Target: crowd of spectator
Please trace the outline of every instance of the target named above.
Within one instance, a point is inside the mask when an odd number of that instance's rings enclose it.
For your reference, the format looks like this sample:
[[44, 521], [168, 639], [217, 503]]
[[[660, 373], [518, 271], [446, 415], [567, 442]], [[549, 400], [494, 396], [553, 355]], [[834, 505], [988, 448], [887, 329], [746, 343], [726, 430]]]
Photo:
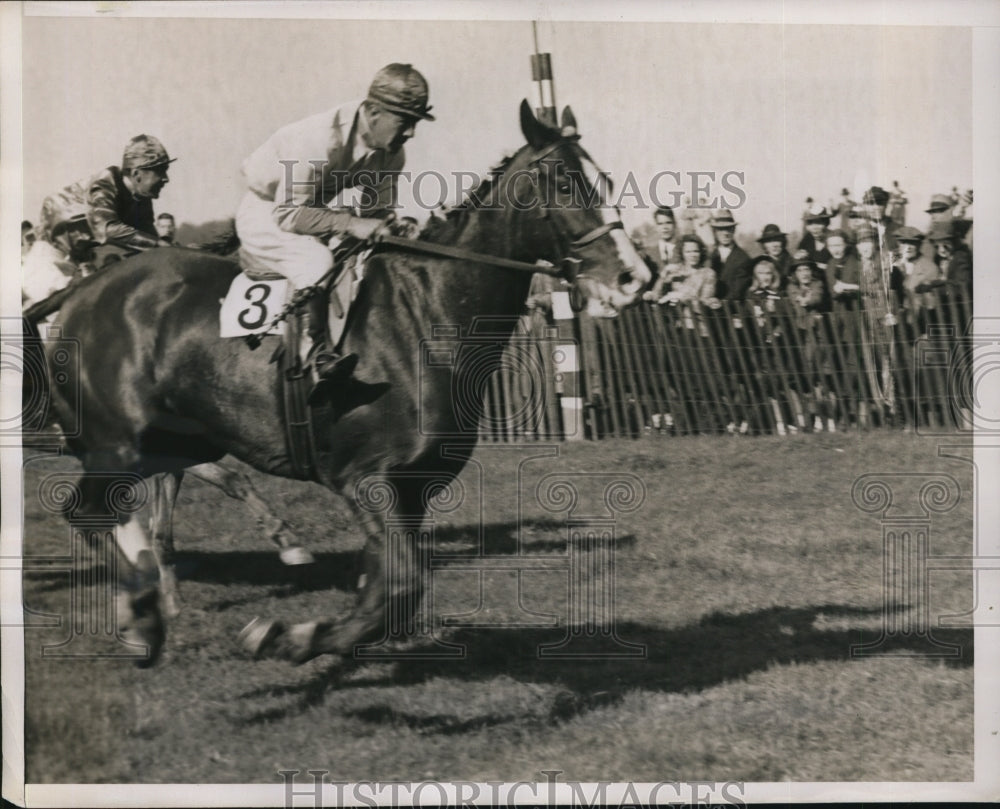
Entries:
[[[643, 299], [662, 309], [675, 330], [666, 332], [674, 377], [711, 374], [730, 415], [714, 420], [723, 429], [739, 432], [754, 430], [751, 401], [773, 409], [772, 429], [782, 433], [799, 429], [835, 429], [837, 422], [861, 420], [857, 406], [866, 400], [879, 406], [881, 413], [898, 414], [905, 391], [898, 365], [904, 360], [899, 346], [927, 336], [935, 326], [951, 325], [955, 310], [971, 316], [972, 278], [972, 192], [933, 195], [926, 210], [931, 222], [926, 233], [906, 224], [907, 198], [895, 182], [891, 191], [872, 186], [857, 203], [845, 189], [837, 206], [806, 201], [800, 238], [790, 249], [790, 235], [775, 223], [766, 224], [753, 243], [737, 241], [738, 224], [732, 210], [656, 209], [653, 226], [633, 234], [655, 276]], [[648, 404], [647, 428], [662, 429], [678, 417]], [[703, 407], [713, 396], [687, 397], [687, 409]], [[703, 349], [708, 343], [718, 349], [709, 362]], [[782, 391], [797, 391], [795, 407]], [[694, 334], [701, 339], [693, 356]], [[834, 386], [848, 395], [834, 397]], [[944, 305], [961, 301], [959, 309]], [[845, 347], [835, 356], [834, 345]]]

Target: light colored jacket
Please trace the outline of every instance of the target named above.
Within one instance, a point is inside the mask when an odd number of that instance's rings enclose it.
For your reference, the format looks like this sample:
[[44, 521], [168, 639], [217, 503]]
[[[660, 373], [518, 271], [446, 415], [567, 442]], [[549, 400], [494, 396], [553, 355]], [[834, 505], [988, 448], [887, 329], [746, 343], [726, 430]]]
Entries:
[[260, 198], [274, 203], [274, 217], [280, 229], [294, 233], [326, 236], [344, 232], [352, 216], [350, 212], [330, 210], [326, 206], [348, 187], [363, 190], [360, 212], [362, 216], [374, 216], [388, 211], [394, 203], [397, 178], [405, 162], [405, 151], [401, 148], [393, 153], [379, 148], [369, 152], [363, 161], [355, 161], [362, 101], [354, 101], [282, 127], [246, 159], [243, 165], [243, 172], [249, 188]]

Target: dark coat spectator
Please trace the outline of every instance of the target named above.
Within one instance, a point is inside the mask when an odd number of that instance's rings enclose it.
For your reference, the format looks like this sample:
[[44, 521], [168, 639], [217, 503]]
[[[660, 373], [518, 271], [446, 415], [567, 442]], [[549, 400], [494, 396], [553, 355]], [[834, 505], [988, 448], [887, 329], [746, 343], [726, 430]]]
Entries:
[[826, 265], [825, 272], [827, 288], [832, 295], [838, 298], [856, 298], [860, 283], [860, 264], [856, 255], [850, 246], [847, 236], [843, 231], [838, 229], [829, 232], [827, 239], [827, 247], [831, 255], [830, 261]]
[[949, 220], [940, 220], [933, 223], [928, 238], [934, 248], [934, 261], [939, 271], [939, 276], [954, 290], [971, 297], [973, 282], [972, 255], [958, 239], [954, 222]]
[[713, 213], [711, 223], [716, 242], [716, 246], [711, 255], [710, 265], [717, 277], [716, 294], [720, 299], [731, 300], [743, 300], [751, 283], [750, 256], [735, 243], [735, 231], [736, 223], [731, 212], [727, 209], [721, 209]]
[[772, 259], [782, 283], [786, 281], [789, 275], [792, 258], [787, 248], [787, 235], [775, 224], [766, 224], [761, 235], [757, 240], [761, 245], [765, 255]]
[[803, 222], [807, 232], [803, 236], [798, 244], [797, 251], [805, 251], [811, 260], [824, 268], [830, 259], [830, 254], [826, 246], [827, 231], [831, 218], [830, 213], [825, 206], [815, 206], [806, 211], [803, 217]]

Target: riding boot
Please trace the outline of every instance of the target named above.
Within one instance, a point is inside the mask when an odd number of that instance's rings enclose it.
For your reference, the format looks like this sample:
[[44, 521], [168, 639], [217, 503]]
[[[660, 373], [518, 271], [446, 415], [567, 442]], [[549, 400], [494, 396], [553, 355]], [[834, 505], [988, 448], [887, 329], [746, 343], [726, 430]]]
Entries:
[[349, 376], [357, 365], [358, 357], [354, 354], [343, 356], [335, 352], [328, 343], [328, 315], [327, 302], [323, 296], [318, 295], [309, 299], [306, 306], [308, 324], [307, 329], [312, 345], [305, 360], [313, 364], [320, 379], [332, 379]]
[[312, 344], [306, 359], [314, 365], [318, 379], [307, 398], [307, 403], [312, 407], [329, 399], [339, 385], [350, 377], [357, 365], [359, 357], [355, 354], [341, 355], [335, 352], [328, 342], [327, 333], [328, 313], [327, 302], [323, 296], [315, 296], [306, 303], [307, 328]]

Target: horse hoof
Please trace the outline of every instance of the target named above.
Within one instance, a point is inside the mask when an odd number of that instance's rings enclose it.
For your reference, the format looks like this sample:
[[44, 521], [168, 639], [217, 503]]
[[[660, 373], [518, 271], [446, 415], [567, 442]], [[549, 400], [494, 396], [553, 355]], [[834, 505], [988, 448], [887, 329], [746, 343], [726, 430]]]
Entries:
[[171, 594], [166, 594], [161, 597], [163, 603], [162, 610], [165, 616], [169, 619], [177, 618], [181, 612], [180, 602], [178, 598]]
[[314, 658], [318, 655], [315, 642], [318, 629], [328, 626], [319, 622], [308, 622], [292, 626], [283, 640], [282, 647], [283, 656], [295, 665], [300, 665]]
[[241, 644], [251, 655], [255, 659], [259, 659], [265, 655], [278, 637], [284, 632], [284, 627], [280, 621], [268, 620], [258, 617], [254, 617], [239, 634], [239, 640]]
[[[160, 597], [158, 591], [154, 588], [143, 593], [123, 596], [118, 605], [118, 615], [119, 625], [123, 631], [122, 637], [127, 644], [136, 647], [145, 647], [145, 654], [137, 656], [134, 661], [138, 668], [149, 668], [155, 665], [158, 661], [166, 640], [166, 628], [160, 608]], [[122, 611], [123, 604], [127, 609]]]
[[316, 560], [309, 551], [299, 546], [284, 548], [280, 553], [280, 558], [283, 564], [287, 566], [292, 566], [313, 564]]

